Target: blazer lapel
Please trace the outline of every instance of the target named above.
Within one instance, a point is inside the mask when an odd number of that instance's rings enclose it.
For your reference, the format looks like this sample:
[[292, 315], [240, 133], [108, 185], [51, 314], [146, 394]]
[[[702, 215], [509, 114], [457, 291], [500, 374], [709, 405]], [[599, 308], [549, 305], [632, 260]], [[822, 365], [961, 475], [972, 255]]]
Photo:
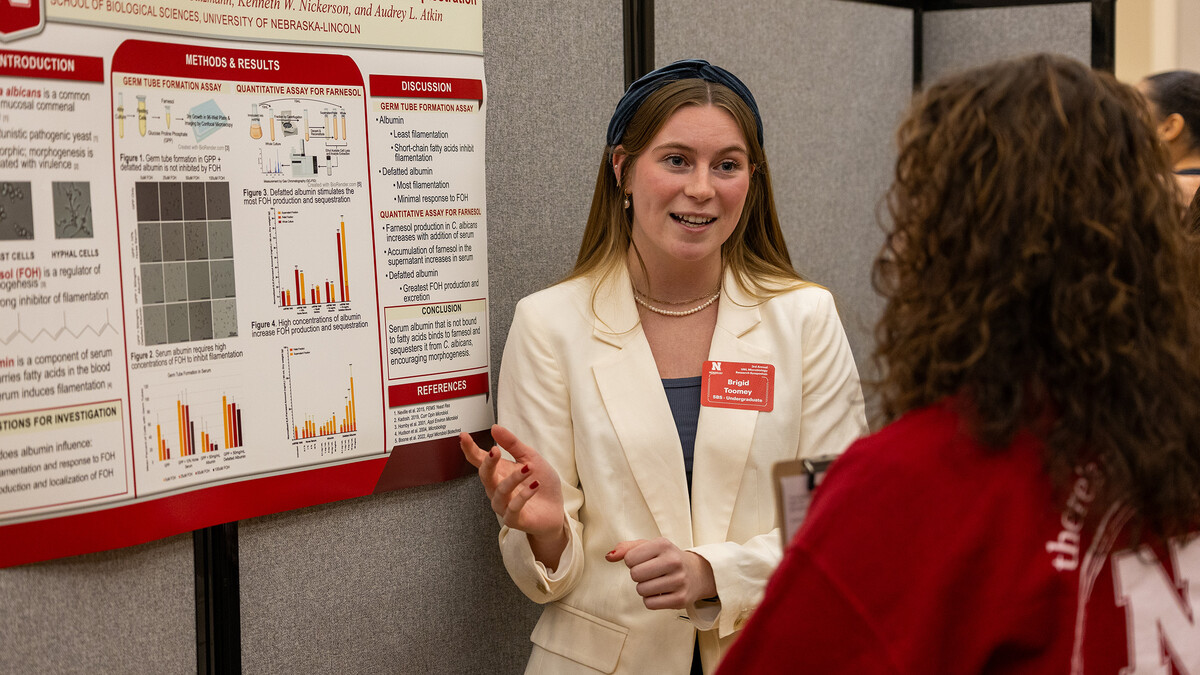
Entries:
[[681, 445], [651, 351], [639, 321], [626, 270], [622, 268], [602, 283], [595, 297], [594, 306], [597, 319], [594, 329], [594, 338], [615, 348], [610, 358], [602, 359], [593, 367], [593, 373], [604, 405], [616, 433], [642, 497], [647, 504], [661, 535], [682, 548], [692, 546], [692, 531]]
[[[751, 447], [759, 411], [702, 406], [698, 423], [692, 485], [692, 514], [696, 542], [706, 544], [725, 540], [739, 488]], [[727, 274], [724, 283], [725, 294], [719, 306], [717, 325], [710, 348], [709, 360], [734, 362], [771, 363], [771, 352], [742, 339], [760, 322], [759, 301], [741, 292], [731, 274]]]

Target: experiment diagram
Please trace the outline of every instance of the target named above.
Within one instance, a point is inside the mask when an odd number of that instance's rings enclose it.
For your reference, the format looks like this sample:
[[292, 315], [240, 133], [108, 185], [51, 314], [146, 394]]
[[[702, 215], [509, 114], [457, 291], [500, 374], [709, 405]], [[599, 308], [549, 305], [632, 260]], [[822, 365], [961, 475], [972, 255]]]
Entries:
[[351, 148], [347, 140], [347, 109], [333, 102], [307, 98], [288, 98], [257, 101], [251, 104], [249, 134], [251, 141], [261, 141], [263, 146], [259, 148], [258, 163], [261, 173], [270, 176], [310, 177], [320, 175], [333, 176], [342, 158], [350, 156]]

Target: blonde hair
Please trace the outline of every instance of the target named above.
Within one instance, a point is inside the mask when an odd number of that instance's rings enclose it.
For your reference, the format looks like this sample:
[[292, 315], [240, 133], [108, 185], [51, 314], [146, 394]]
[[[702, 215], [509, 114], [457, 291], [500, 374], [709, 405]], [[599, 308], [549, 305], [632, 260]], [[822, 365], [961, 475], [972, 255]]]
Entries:
[[759, 142], [754, 114], [740, 97], [724, 85], [699, 79], [682, 79], [669, 82], [648, 96], [626, 127], [619, 146], [626, 157], [622, 180], [618, 181], [612, 164], [616, 145], [605, 146], [587, 223], [575, 265], [567, 280], [594, 275], [605, 278], [625, 263], [628, 248], [632, 245], [632, 220], [623, 205], [626, 181], [639, 157], [673, 113], [687, 105], [711, 105], [724, 109], [732, 115], [746, 141], [750, 163], [753, 168], [748, 193], [738, 225], [721, 248], [724, 266], [733, 272], [736, 283], [749, 295], [764, 300], [782, 291], [807, 283], [793, 268], [778, 220], [763, 147]]

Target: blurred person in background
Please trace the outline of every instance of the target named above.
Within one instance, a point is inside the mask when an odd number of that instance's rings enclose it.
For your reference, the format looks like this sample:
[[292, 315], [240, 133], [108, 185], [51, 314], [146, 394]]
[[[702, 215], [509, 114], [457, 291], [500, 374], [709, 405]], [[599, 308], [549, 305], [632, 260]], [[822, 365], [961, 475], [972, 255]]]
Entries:
[[1180, 187], [1180, 199], [1183, 206], [1188, 205], [1200, 186], [1200, 73], [1184, 70], [1175, 70], [1149, 76], [1138, 84], [1138, 88], [1148, 99], [1159, 137], [1166, 147], [1172, 168]]
[[1200, 190], [1193, 197], [1184, 215], [1183, 222], [1185, 232], [1192, 237], [1195, 244], [1200, 246]]

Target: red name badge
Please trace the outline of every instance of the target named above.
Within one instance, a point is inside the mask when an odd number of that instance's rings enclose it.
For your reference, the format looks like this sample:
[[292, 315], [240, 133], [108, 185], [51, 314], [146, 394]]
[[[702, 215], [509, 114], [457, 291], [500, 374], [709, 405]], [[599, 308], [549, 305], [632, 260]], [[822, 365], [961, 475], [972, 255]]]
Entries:
[[708, 361], [704, 364], [701, 402], [703, 406], [763, 411], [770, 412], [773, 408], [774, 366], [769, 364]]

